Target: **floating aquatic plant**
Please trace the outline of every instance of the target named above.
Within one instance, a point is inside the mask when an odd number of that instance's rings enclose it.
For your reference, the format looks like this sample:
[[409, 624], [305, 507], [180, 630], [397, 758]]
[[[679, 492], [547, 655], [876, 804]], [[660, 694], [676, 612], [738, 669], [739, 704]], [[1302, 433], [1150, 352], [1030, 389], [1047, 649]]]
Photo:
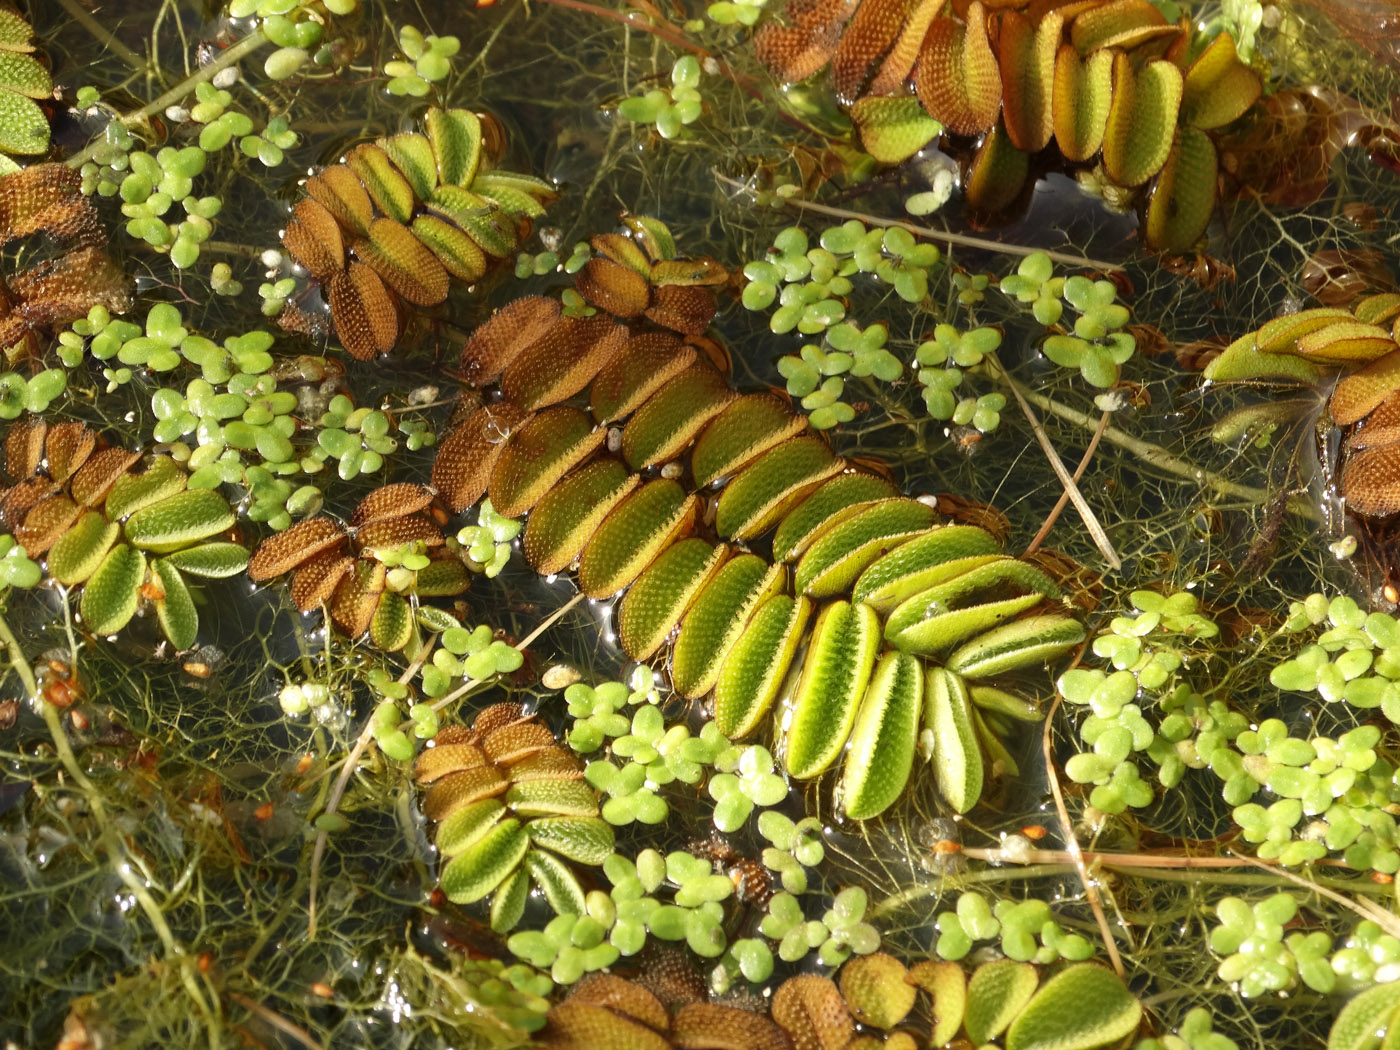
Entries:
[[[420, 307], [436, 305], [446, 299], [452, 277], [470, 284], [483, 276], [492, 260], [510, 257], [521, 241], [521, 224], [543, 213], [543, 203], [553, 198], [553, 188], [535, 178], [494, 169], [500, 153], [495, 129], [488, 140], [480, 116], [469, 111], [430, 109], [424, 118], [425, 134], [405, 132], [354, 147], [342, 162], [312, 175], [283, 235], [283, 245], [325, 291], [337, 337], [354, 356], [364, 359], [392, 349], [403, 332], [405, 303]], [[283, 323], [303, 327], [315, 324], [309, 318], [283, 313]]]
[[39, 347], [37, 332], [68, 323], [95, 308], [121, 310], [129, 303], [129, 281], [103, 250], [107, 239], [96, 209], [80, 193], [80, 176], [63, 164], [38, 164], [0, 177], [0, 246], [37, 234], [45, 234], [62, 247], [61, 253], [14, 274], [7, 274], [0, 284], [0, 348], [11, 361], [35, 356]]
[[[793, 3], [786, 12], [787, 23], [769, 22], [754, 35], [756, 56], [783, 82], [800, 81], [829, 66], [833, 90], [876, 156], [889, 163], [907, 159], [945, 130], [957, 136], [985, 136], [973, 157], [964, 187], [970, 207], [987, 215], [1005, 211], [1020, 195], [1030, 172], [1030, 157], [1053, 143], [1070, 164], [1101, 162], [1106, 178], [1118, 187], [1136, 188], [1156, 177], [1147, 199], [1144, 233], [1150, 246], [1172, 252], [1187, 251], [1202, 237], [1215, 206], [1218, 153], [1210, 133], [1238, 119], [1261, 95], [1262, 79], [1238, 57], [1231, 34], [1221, 31], [1198, 53], [1189, 33], [1145, 0], [1119, 0], [1056, 8], [989, 10], [979, 1], [941, 13], [942, 3], [927, 0], [905, 4]], [[902, 95], [911, 80], [919, 105]]]
[[[973, 526], [940, 526], [931, 506], [901, 496], [877, 475], [853, 470], [772, 394], [736, 395], [701, 350], [667, 333], [632, 329], [604, 315], [567, 317], [551, 299], [529, 296], [503, 308], [473, 334], [462, 352], [461, 372], [479, 384], [499, 377], [505, 399], [482, 406], [442, 443], [433, 470], [434, 484], [455, 510], [488, 493], [495, 508], [510, 518], [529, 512], [522, 546], [535, 570], [551, 574], [576, 563], [582, 592], [598, 600], [627, 589], [617, 610], [621, 648], [636, 660], [648, 659], [676, 632], [670, 659], [671, 684], [684, 698], [711, 696], [718, 733], [741, 739], [760, 729], [790, 671], [800, 669], [778, 751], [787, 774], [805, 780], [827, 771], [851, 741], [839, 792], [845, 812], [860, 819], [880, 814], [899, 796], [921, 751], [946, 799], [961, 812], [976, 804], [983, 786], [982, 740], [991, 736], [965, 683], [1040, 664], [1083, 639], [1078, 621], [1045, 606], [1059, 596], [1058, 584], [1034, 566], [1003, 555], [992, 536]], [[598, 256], [580, 271], [579, 288], [594, 302], [632, 318], [644, 312], [648, 286], [637, 269]], [[687, 454], [697, 490], [727, 478], [714, 503], [714, 541], [696, 534], [699, 494], [684, 487], [667, 465]], [[617, 808], [648, 779], [603, 763], [594, 782]], [[633, 719], [632, 735], [653, 750], [664, 729], [659, 712], [644, 707]], [[730, 548], [771, 532], [774, 561]], [[604, 243], [616, 256], [644, 261], [637, 246], [618, 236]], [[603, 454], [609, 427], [618, 425], [614, 456]], [[646, 802], [647, 820], [666, 815], [658, 800]], [[565, 401], [588, 390], [589, 412]], [[644, 481], [639, 471], [661, 467], [661, 476]], [[686, 271], [688, 263], [651, 263]]]
[[[34, 57], [33, 28], [12, 9], [5, 9], [0, 15], [0, 152], [28, 156], [47, 153], [50, 142], [49, 120], [35, 100], [45, 101], [53, 98], [54, 88], [49, 71]], [[20, 166], [6, 157], [0, 157], [0, 174], [18, 171]]]
[[327, 517], [309, 518], [262, 542], [248, 566], [251, 580], [261, 583], [291, 572], [290, 598], [303, 613], [325, 605], [334, 623], [351, 638], [368, 632], [377, 647], [391, 652], [408, 646], [418, 628], [410, 599], [459, 595], [469, 588], [469, 573], [462, 561], [446, 547], [446, 537], [428, 512], [433, 495], [422, 486], [401, 483], [378, 488], [360, 502], [346, 525]]
[[[414, 778], [427, 789], [423, 802], [424, 814], [437, 824], [434, 841], [444, 861], [439, 877], [447, 899], [463, 905], [491, 896], [491, 926], [502, 933], [514, 927], [523, 913], [532, 883], [559, 915], [579, 916], [586, 912], [585, 894], [568, 862], [600, 866], [613, 852], [613, 831], [598, 815], [598, 797], [583, 779], [583, 771], [569, 751], [556, 745], [552, 731], [514, 704], [500, 703], [483, 709], [470, 726], [444, 727], [417, 759]], [[616, 948], [611, 950], [605, 966], [617, 957]]]
[[6, 471], [15, 482], [0, 495], [0, 516], [29, 557], [47, 556], [47, 575], [61, 585], [81, 590], [79, 607], [86, 629], [97, 635], [115, 634], [128, 624], [143, 602], [150, 602], [166, 637], [178, 649], [189, 649], [197, 638], [199, 615], [187, 577], [220, 578], [239, 574], [249, 559], [242, 545], [223, 538], [237, 520], [226, 500], [217, 492], [187, 488], [188, 475], [167, 456], [157, 456], [142, 473], [132, 472], [142, 456], [100, 443], [96, 434], [81, 424], [48, 425], [34, 418], [11, 428], [5, 440]]

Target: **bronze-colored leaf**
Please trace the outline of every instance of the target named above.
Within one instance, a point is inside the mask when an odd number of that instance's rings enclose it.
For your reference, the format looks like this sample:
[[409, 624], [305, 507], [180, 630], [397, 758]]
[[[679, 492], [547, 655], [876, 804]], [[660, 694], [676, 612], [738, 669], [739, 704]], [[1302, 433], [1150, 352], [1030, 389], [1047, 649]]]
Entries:
[[1394, 350], [1341, 380], [1337, 385], [1329, 402], [1329, 410], [1335, 423], [1343, 426], [1359, 422], [1400, 389], [1400, 350]]
[[369, 360], [375, 353], [391, 350], [397, 340], [400, 321], [396, 299], [376, 273], [363, 263], [352, 261], [348, 269], [334, 276], [327, 287], [332, 319], [338, 337], [346, 350], [358, 359]]
[[803, 975], [786, 980], [774, 995], [770, 1011], [772, 1018], [791, 1038], [796, 1050], [844, 1050], [854, 1034], [854, 1023], [836, 984], [828, 978], [811, 975]]
[[410, 483], [395, 483], [377, 489], [364, 498], [356, 507], [350, 519], [350, 526], [358, 527], [382, 520], [414, 514], [426, 509], [431, 503], [432, 493], [423, 486]]
[[857, 8], [858, 0], [795, 0], [787, 6], [784, 15], [792, 24], [784, 26], [776, 21], [766, 22], [754, 36], [755, 57], [782, 83], [794, 83], [811, 77], [828, 64], [840, 39], [841, 29]]
[[596, 422], [609, 422], [627, 417], [668, 380], [686, 369], [694, 362], [696, 354], [692, 347], [683, 345], [679, 336], [668, 332], [647, 332], [632, 337], [615, 357], [599, 371], [590, 388], [591, 409]]
[[[606, 364], [622, 350], [629, 334], [627, 329], [602, 314], [588, 317], [563, 316], [536, 342], [523, 350], [501, 376], [501, 389], [506, 398], [529, 410], [556, 404], [582, 391]], [[615, 264], [607, 263], [618, 271], [630, 273]]]
[[863, 0], [848, 24], [834, 53], [831, 63], [832, 82], [839, 104], [849, 107], [863, 94], [873, 66], [888, 53], [917, 5], [917, 0]]
[[54, 491], [55, 485], [48, 479], [41, 476], [24, 480], [5, 490], [0, 497], [0, 527], [13, 531], [31, 508]]
[[1038, 152], [1048, 144], [1053, 132], [1052, 108], [1056, 57], [1062, 30], [1062, 19], [1058, 13], [1051, 12], [1035, 27], [1020, 12], [1008, 11], [1002, 16], [998, 41], [999, 68], [1004, 86], [1002, 122], [1012, 145], [1027, 153]]
[[370, 198], [358, 178], [347, 168], [341, 165], [333, 165], [307, 180], [306, 187], [308, 193], [331, 213], [344, 229], [355, 235], [363, 236], [367, 233], [373, 217], [373, 210]]
[[544, 336], [559, 318], [561, 307], [559, 301], [541, 296], [526, 296], [510, 302], [474, 331], [461, 350], [460, 367], [465, 382], [479, 386], [493, 381], [526, 348]]
[[503, 794], [509, 788], [509, 782], [497, 768], [490, 764], [449, 773], [436, 781], [423, 798], [422, 808], [425, 818], [434, 821], [441, 821], [454, 810], [471, 803]]
[[248, 567], [249, 578], [255, 582], [262, 582], [283, 574], [323, 552], [345, 541], [346, 535], [342, 527], [329, 518], [317, 517], [297, 523], [284, 531], [270, 536], [261, 543], [250, 559]]
[[465, 742], [445, 743], [435, 738], [434, 744], [421, 752], [414, 768], [414, 777], [418, 784], [429, 784], [448, 774], [485, 765], [487, 760], [479, 747]]
[[1370, 516], [1385, 516], [1400, 512], [1400, 444], [1387, 444], [1364, 449], [1349, 456], [1343, 468], [1340, 483], [1341, 493], [1350, 509], [1360, 514]]
[[340, 227], [329, 210], [311, 196], [299, 201], [293, 212], [293, 216], [282, 236], [282, 243], [295, 260], [307, 269], [313, 279], [323, 283], [345, 266], [344, 245]]
[[45, 447], [49, 476], [56, 482], [63, 483], [86, 462], [96, 448], [96, 434], [88, 427], [79, 423], [62, 423], [50, 427], [46, 440]]
[[581, 981], [569, 995], [567, 1001], [575, 1003], [587, 1003], [606, 1008], [660, 1031], [666, 1031], [669, 1026], [669, 1018], [665, 1008], [655, 995], [633, 982], [609, 974], [594, 974]]
[[917, 0], [906, 17], [897, 37], [866, 89], [867, 96], [887, 96], [899, 93], [913, 70], [924, 38], [933, 19], [943, 7], [943, 0]]
[[354, 245], [355, 254], [374, 270], [390, 288], [410, 303], [420, 306], [434, 306], [446, 298], [450, 285], [448, 274], [440, 261], [407, 227], [392, 219], [379, 217], [372, 222], [367, 240], [357, 240]]
[[1001, 74], [987, 35], [985, 13], [980, 2], [970, 4], [967, 23], [944, 17], [933, 20], [923, 42], [914, 75], [918, 96], [927, 111], [954, 134], [972, 135], [986, 131], [995, 121], [1002, 102]]
[[31, 558], [41, 557], [73, 524], [82, 510], [81, 506], [63, 494], [54, 494], [36, 503], [24, 517], [23, 521], [14, 531], [14, 539]]
[[30, 416], [15, 423], [7, 434], [5, 442], [5, 455], [6, 469], [10, 478], [17, 481], [30, 478], [37, 473], [43, 460], [45, 443], [48, 427], [39, 416]]
[[589, 241], [592, 248], [600, 255], [637, 273], [645, 279], [649, 276], [651, 262], [636, 241], [625, 235], [614, 233], [596, 235]]
[[1085, 10], [1075, 16], [1071, 26], [1071, 41], [1082, 56], [1098, 50], [1110, 48], [1132, 49], [1150, 40], [1179, 33], [1179, 28], [1168, 22], [1159, 9], [1148, 0], [1114, 0], [1112, 2]]
[[965, 186], [966, 198], [969, 206], [981, 216], [998, 216], [1009, 212], [1025, 188], [1029, 173], [1029, 155], [1013, 146], [1006, 131], [999, 123], [979, 147], [971, 163]]
[[479, 743], [487, 735], [502, 727], [529, 719], [524, 715], [521, 703], [501, 702], [486, 707], [478, 713], [471, 726], [474, 741]]
[[700, 286], [663, 285], [653, 289], [651, 306], [645, 311], [645, 316], [657, 324], [689, 336], [698, 336], [704, 333], [714, 315], [716, 308], [714, 297], [708, 289]]
[[100, 450], [91, 455], [73, 475], [68, 485], [69, 492], [80, 505], [94, 507], [101, 503], [114, 483], [126, 473], [140, 459], [140, 455], [118, 447], [108, 447]]
[[652, 1029], [602, 1007], [583, 1002], [566, 1001], [550, 1009], [546, 1026], [539, 1034], [540, 1045], [555, 1050], [596, 1050], [605, 1046], [611, 1050], [670, 1050], [671, 1045], [665, 1037]]
[[527, 720], [500, 727], [483, 736], [481, 744], [482, 751], [490, 762], [500, 765], [510, 765], [554, 746], [556, 741], [553, 732], [546, 726], [534, 720]]
[[349, 574], [341, 580], [331, 599], [330, 609], [333, 620], [342, 631], [351, 638], [358, 638], [367, 631], [384, 590], [387, 570], [383, 563], [369, 558], [361, 558], [356, 560]]
[[648, 306], [650, 299], [650, 286], [646, 276], [606, 258], [596, 257], [587, 262], [576, 277], [576, 287], [579, 293], [596, 305], [617, 317], [628, 318], [640, 315]]
[[355, 560], [336, 546], [313, 555], [300, 564], [292, 578], [289, 591], [292, 602], [302, 612], [310, 612], [329, 601], [336, 588], [350, 571]]
[[429, 548], [443, 545], [445, 541], [441, 528], [434, 522], [422, 516], [416, 515], [375, 521], [359, 528], [355, 534], [355, 542], [361, 549], [376, 550], [389, 550], [398, 548], [408, 543], [420, 542]]
[[672, 1042], [683, 1050], [789, 1050], [791, 1044], [786, 1036], [772, 1021], [760, 1014], [734, 1007], [705, 1003], [694, 1003], [683, 1006], [672, 1021]]
[[432, 484], [451, 511], [460, 512], [476, 503], [485, 492], [497, 461], [511, 435], [532, 415], [507, 401], [481, 407], [440, 442], [431, 473]]

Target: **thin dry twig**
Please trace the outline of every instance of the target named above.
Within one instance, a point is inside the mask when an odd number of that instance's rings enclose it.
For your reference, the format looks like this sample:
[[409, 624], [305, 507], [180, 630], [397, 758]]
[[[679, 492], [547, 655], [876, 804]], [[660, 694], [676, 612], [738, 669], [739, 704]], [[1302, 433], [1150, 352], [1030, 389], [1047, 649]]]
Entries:
[[1086, 501], [1075, 480], [1069, 474], [1034, 411], [1023, 395], [1018, 384], [994, 356], [988, 356], [985, 360], [1010, 388], [1029, 424], [1048, 461], [1064, 488], [1066, 494], [1080, 515], [1086, 529], [1101, 553], [1112, 568], [1116, 570], [1121, 569], [1122, 563], [1097, 517]]
[[[1024, 552], [1023, 557], [1035, 553], [1047, 537], [1069, 500], [1069, 493], [1067, 489], [1060, 496], [1038, 531]], [[1078, 466], [1071, 477], [1076, 486], [1082, 478], [1096, 451], [1106, 429], [1111, 413], [1105, 411]]]
[[1057, 694], [1046, 715], [1042, 735], [1042, 749], [1047, 775], [1068, 855], [1085, 890], [1085, 895], [1100, 930], [1103, 942], [1113, 968], [1120, 977], [1125, 977], [1126, 971], [1102, 905], [1096, 883], [1090, 876], [1067, 810], [1053, 759], [1052, 726], [1062, 698]]
[[262, 1004], [242, 994], [229, 992], [229, 998], [260, 1018], [268, 1024], [299, 1042], [312, 1050], [324, 1050], [324, 1046], [303, 1028]]

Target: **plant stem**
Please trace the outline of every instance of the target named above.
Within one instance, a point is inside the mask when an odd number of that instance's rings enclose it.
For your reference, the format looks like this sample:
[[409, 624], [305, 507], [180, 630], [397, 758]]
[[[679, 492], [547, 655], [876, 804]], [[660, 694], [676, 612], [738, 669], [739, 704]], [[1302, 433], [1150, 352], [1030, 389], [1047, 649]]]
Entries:
[[90, 33], [109, 50], [119, 57], [138, 73], [143, 73], [149, 68], [145, 58], [121, 42], [76, 0], [58, 0], [66, 14]]
[[[118, 117], [121, 123], [130, 128], [183, 99], [199, 84], [210, 80], [222, 70], [236, 63], [268, 41], [262, 29], [256, 29], [226, 49], [208, 64], [196, 70], [174, 87], [140, 109]], [[76, 168], [90, 160], [99, 143], [95, 142], [67, 160], [68, 166]]]

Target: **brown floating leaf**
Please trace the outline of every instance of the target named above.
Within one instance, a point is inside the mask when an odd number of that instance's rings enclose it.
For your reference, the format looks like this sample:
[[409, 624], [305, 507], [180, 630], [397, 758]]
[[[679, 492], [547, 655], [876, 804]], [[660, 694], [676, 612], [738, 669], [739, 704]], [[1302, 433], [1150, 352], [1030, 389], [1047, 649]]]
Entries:
[[866, 89], [868, 96], [887, 96], [899, 93], [910, 75], [917, 60], [919, 51], [930, 24], [943, 6], [943, 0], [917, 0], [912, 10], [906, 17], [898, 36]]
[[1071, 28], [1071, 41], [1082, 56], [1107, 48], [1132, 49], [1150, 40], [1180, 32], [1177, 26], [1168, 23], [1164, 15], [1148, 0], [1116, 0], [1110, 3], [1083, 11], [1075, 16]]
[[1017, 149], [1030, 153], [1038, 152], [1047, 145], [1053, 132], [1052, 106], [1056, 60], [1062, 29], [1062, 19], [1058, 13], [1051, 12], [1035, 28], [1020, 12], [1008, 11], [1002, 16], [998, 41], [999, 68], [1003, 84], [1003, 122], [1010, 141]]
[[716, 1004], [693, 1003], [681, 1007], [673, 1020], [671, 1033], [674, 1044], [683, 1050], [789, 1050], [791, 1044], [781, 1030], [768, 1018], [754, 1012]]
[[434, 745], [421, 752], [414, 768], [415, 781], [420, 784], [429, 784], [450, 773], [486, 765], [486, 757], [479, 747], [465, 742], [446, 743], [435, 737]]
[[481, 407], [440, 443], [431, 473], [432, 484], [452, 512], [461, 512], [478, 501], [486, 490], [494, 467], [510, 436], [531, 416], [508, 401]]
[[1335, 423], [1344, 426], [1357, 422], [1366, 417], [1384, 401], [1400, 389], [1400, 350], [1395, 350], [1372, 362], [1359, 371], [1342, 379], [1337, 385], [1329, 403], [1329, 410]]
[[[0, 244], [43, 230], [49, 230], [66, 239], [80, 238], [95, 233], [100, 242], [103, 228], [95, 212], [80, 195], [82, 177], [78, 171], [60, 163], [33, 165], [0, 178]], [[87, 206], [74, 209], [73, 203]]]
[[539, 1036], [541, 1045], [557, 1050], [633, 1050], [670, 1050], [671, 1045], [666, 1038], [654, 1030], [600, 1006], [582, 1002], [565, 1001], [550, 1009], [547, 1025]]
[[1368, 292], [1389, 290], [1396, 286], [1384, 255], [1372, 249], [1359, 248], [1355, 249], [1332, 249], [1316, 251], [1307, 258], [1299, 276], [1299, 282], [1304, 291], [1326, 306], [1349, 306]]
[[785, 14], [794, 24], [786, 27], [775, 21], [766, 22], [754, 36], [754, 52], [758, 60], [782, 83], [794, 83], [814, 75], [827, 65], [840, 39], [841, 28], [856, 9], [859, 0], [796, 0], [787, 7]]
[[510, 765], [555, 746], [555, 736], [548, 727], [534, 720], [527, 720], [498, 728], [483, 737], [481, 746], [484, 754], [490, 762], [500, 765]]
[[771, 1017], [791, 1038], [796, 1050], [844, 1050], [854, 1034], [853, 1020], [835, 983], [828, 978], [811, 975], [804, 975], [788, 979], [782, 984], [774, 995], [771, 1007]]
[[462, 806], [500, 795], [508, 789], [509, 781], [494, 765], [483, 765], [448, 774], [437, 781], [423, 798], [422, 809], [424, 816], [431, 821], [439, 821]]
[[425, 487], [410, 483], [395, 483], [377, 489], [364, 498], [356, 507], [350, 519], [350, 526], [357, 527], [378, 521], [418, 513], [431, 505], [432, 495]]
[[335, 165], [308, 179], [306, 186], [307, 192], [330, 212], [341, 226], [352, 233], [361, 236], [367, 234], [373, 215], [373, 209], [369, 197], [359, 180], [347, 167]]
[[108, 447], [100, 450], [91, 455], [73, 475], [68, 485], [68, 489], [74, 500], [83, 506], [97, 506], [106, 496], [114, 483], [128, 471], [140, 459], [140, 455], [117, 447]]
[[832, 58], [831, 67], [832, 82], [839, 104], [848, 107], [862, 95], [872, 67], [889, 51], [916, 5], [916, 0], [863, 0], [850, 21]]
[[346, 350], [358, 359], [369, 360], [375, 353], [391, 350], [397, 339], [399, 328], [398, 308], [393, 295], [374, 271], [363, 263], [352, 261], [348, 269], [334, 276], [327, 287], [332, 319], [338, 337]]
[[698, 286], [662, 285], [653, 290], [651, 306], [645, 311], [645, 316], [657, 324], [689, 336], [699, 336], [705, 331], [714, 315], [716, 308], [714, 297], [707, 288]]
[[42, 499], [51, 494], [56, 486], [48, 479], [43, 477], [35, 477], [20, 482], [0, 493], [0, 526], [13, 531], [22, 520], [27, 512]]
[[1364, 449], [1348, 457], [1341, 474], [1340, 490], [1349, 508], [1358, 513], [1369, 516], [1386, 516], [1400, 511], [1400, 444], [1387, 444], [1382, 446]]
[[488, 706], [479, 712], [471, 727], [474, 739], [478, 742], [487, 735], [502, 727], [528, 719], [520, 703], [502, 702]]
[[696, 354], [692, 347], [683, 345], [679, 336], [668, 332], [647, 332], [632, 337], [615, 357], [599, 371], [590, 388], [591, 408], [595, 420], [601, 423], [625, 418], [633, 412], [669, 379], [683, 371], [694, 362]]
[[63, 494], [54, 494], [38, 502], [25, 515], [23, 521], [14, 531], [14, 538], [30, 557], [41, 557], [73, 524], [83, 508]]
[[[621, 351], [627, 340], [628, 330], [603, 314], [587, 317], [562, 316], [545, 335], [521, 352], [501, 376], [501, 389], [506, 398], [528, 410], [548, 406], [571, 397], [585, 388], [605, 365]], [[630, 272], [610, 262], [619, 272]]]
[[43, 460], [45, 441], [48, 431], [48, 425], [38, 416], [29, 416], [13, 425], [5, 439], [5, 458], [7, 474], [14, 480], [24, 480], [36, 474]]
[[318, 517], [299, 522], [282, 532], [270, 536], [261, 543], [249, 561], [248, 573], [253, 582], [262, 582], [283, 574], [345, 540], [347, 536], [340, 525], [328, 518]]
[[355, 536], [356, 543], [360, 548], [380, 550], [398, 548], [407, 543], [420, 542], [429, 548], [443, 545], [445, 541], [442, 531], [436, 523], [422, 516], [415, 515], [376, 521], [358, 529]]
[[583, 779], [584, 774], [572, 752], [557, 745], [537, 752], [513, 764], [510, 769], [510, 779], [513, 784], [544, 780], [572, 780]]
[[628, 318], [638, 316], [647, 308], [650, 298], [650, 288], [647, 277], [634, 270], [605, 258], [597, 257], [589, 260], [578, 274], [575, 281], [578, 292], [599, 307], [619, 317]]
[[48, 432], [45, 448], [49, 475], [55, 482], [63, 483], [86, 462], [96, 447], [96, 433], [81, 423], [64, 423], [52, 426]]
[[987, 35], [985, 14], [981, 3], [975, 1], [970, 5], [966, 24], [944, 16], [933, 21], [923, 42], [914, 74], [918, 97], [931, 116], [943, 123], [948, 130], [957, 134], [972, 135], [985, 131], [995, 122], [1002, 100], [1002, 85], [1000, 72]]
[[292, 602], [301, 612], [310, 612], [329, 601], [336, 588], [354, 565], [354, 559], [337, 548], [322, 551], [303, 562], [292, 577], [289, 590]]
[[348, 576], [343, 579], [335, 591], [330, 604], [332, 618], [342, 631], [352, 638], [357, 638], [367, 631], [385, 588], [386, 566], [381, 562], [367, 558], [356, 559]]
[[572, 1003], [587, 1003], [606, 1008], [660, 1031], [665, 1031], [669, 1026], [668, 1014], [661, 1002], [649, 991], [637, 984], [609, 974], [594, 974], [580, 981], [566, 1000]]
[[528, 296], [514, 300], [503, 307], [472, 333], [461, 351], [460, 366], [465, 382], [478, 386], [493, 381], [526, 348], [544, 336], [559, 318], [561, 307], [559, 301], [541, 296]]
[[392, 289], [409, 302], [421, 306], [434, 306], [446, 298], [450, 285], [447, 271], [432, 252], [421, 243], [406, 226], [390, 218], [378, 218], [371, 224], [368, 240], [357, 240], [354, 245], [355, 254], [372, 268]]
[[293, 217], [283, 233], [283, 244], [297, 262], [304, 266], [315, 280], [323, 283], [345, 266], [344, 245], [339, 225], [330, 211], [312, 197], [301, 200], [293, 211]]

